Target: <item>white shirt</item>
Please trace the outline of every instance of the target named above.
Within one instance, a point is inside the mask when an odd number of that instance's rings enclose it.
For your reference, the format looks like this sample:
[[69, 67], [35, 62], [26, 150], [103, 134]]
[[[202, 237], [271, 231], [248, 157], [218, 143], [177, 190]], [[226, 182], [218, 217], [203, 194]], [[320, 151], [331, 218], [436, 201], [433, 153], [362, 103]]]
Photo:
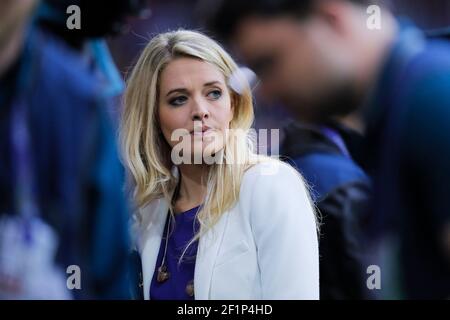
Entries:
[[[319, 261], [317, 232], [314, 213], [305, 185], [297, 171], [288, 165], [277, 161], [258, 164], [247, 170], [242, 180], [239, 199], [233, 208], [224, 213], [216, 225], [200, 238], [196, 260], [194, 280], [195, 299], [201, 300], [210, 299], [319, 299]], [[168, 210], [168, 203], [163, 199], [158, 199], [141, 209], [142, 222], [135, 226], [137, 245], [142, 261], [144, 298], [149, 299], [150, 284], [154, 273]]]

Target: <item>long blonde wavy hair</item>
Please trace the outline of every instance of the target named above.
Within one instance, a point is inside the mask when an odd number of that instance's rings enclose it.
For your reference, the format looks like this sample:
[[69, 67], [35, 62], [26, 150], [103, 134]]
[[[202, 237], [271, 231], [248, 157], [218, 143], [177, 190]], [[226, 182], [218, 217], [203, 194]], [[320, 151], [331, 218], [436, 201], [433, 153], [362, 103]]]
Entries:
[[[123, 160], [128, 172], [133, 201], [138, 210], [157, 198], [166, 198], [172, 216], [174, 211], [172, 198], [179, 180], [172, 172], [173, 165], [170, 159], [171, 149], [160, 131], [158, 120], [159, 82], [162, 71], [173, 60], [180, 57], [190, 57], [207, 62], [217, 67], [223, 74], [227, 83], [232, 75], [238, 70], [238, 66], [224, 49], [212, 39], [198, 32], [181, 30], [156, 35], [146, 46], [128, 78], [123, 101], [124, 106], [120, 127], [120, 138]], [[240, 186], [244, 172], [253, 164], [269, 159], [255, 154], [252, 139], [248, 133], [254, 119], [252, 94], [249, 86], [245, 86], [243, 91], [238, 94], [230, 88], [233, 117], [230, 123], [230, 129], [237, 129], [245, 134], [235, 139], [227, 139], [221, 154], [224, 161], [220, 164], [215, 163], [209, 166], [207, 181], [207, 196], [197, 215], [201, 228], [195, 239], [215, 224], [224, 212], [231, 208], [238, 199]]]

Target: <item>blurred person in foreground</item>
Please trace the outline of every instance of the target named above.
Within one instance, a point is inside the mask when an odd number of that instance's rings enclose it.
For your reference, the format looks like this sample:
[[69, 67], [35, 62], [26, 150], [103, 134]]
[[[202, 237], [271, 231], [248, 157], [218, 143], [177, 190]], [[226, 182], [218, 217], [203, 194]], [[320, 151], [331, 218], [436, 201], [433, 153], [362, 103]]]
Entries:
[[96, 78], [89, 71], [79, 55], [64, 44], [43, 32], [31, 20], [39, 0], [9, 0], [0, 2], [0, 218], [0, 298], [5, 299], [124, 299], [130, 297], [130, 288], [127, 274], [129, 245], [126, 204], [122, 193], [123, 171], [118, 158], [114, 136], [106, 111], [107, 99]]
[[[128, 32], [133, 19], [144, 19], [150, 16], [149, 0], [120, 0], [100, 1], [78, 0], [42, 0], [36, 14], [36, 23], [49, 35], [63, 42], [72, 50], [82, 57], [83, 61], [90, 73], [97, 78], [104, 95], [110, 99], [111, 105], [106, 107], [115, 124], [118, 116], [120, 97], [124, 89], [124, 80], [114, 62], [107, 44], [106, 38], [119, 36]], [[67, 24], [68, 20], [76, 11], [71, 10], [72, 15], [67, 13], [67, 8], [73, 8], [77, 5], [80, 9], [79, 28], [68, 29]], [[69, 20], [74, 24], [77, 20]]]
[[[313, 123], [321, 123], [338, 118], [350, 119], [353, 127], [364, 134], [358, 159], [374, 181], [373, 213], [366, 235], [382, 255], [373, 262], [381, 268], [381, 287], [377, 285], [382, 297], [411, 298], [448, 298], [450, 294], [450, 204], [447, 197], [450, 184], [450, 133], [447, 126], [450, 120], [450, 50], [448, 43], [426, 40], [422, 32], [409, 22], [395, 19], [387, 8], [372, 5], [368, 0], [249, 1], [243, 2], [231, 0], [210, 4], [210, 13], [204, 13], [213, 29], [223, 38], [231, 42], [244, 60], [261, 78], [264, 92], [283, 101], [300, 120]], [[390, 291], [398, 280], [400, 290], [393, 295]]]

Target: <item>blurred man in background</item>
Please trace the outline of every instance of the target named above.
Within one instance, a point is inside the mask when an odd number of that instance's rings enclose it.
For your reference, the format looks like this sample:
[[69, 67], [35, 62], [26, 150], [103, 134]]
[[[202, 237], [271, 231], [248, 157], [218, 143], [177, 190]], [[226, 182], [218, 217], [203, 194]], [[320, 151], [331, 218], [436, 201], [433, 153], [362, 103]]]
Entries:
[[335, 121], [323, 125], [297, 122], [290, 123], [285, 129], [285, 137], [280, 149], [280, 155], [300, 171], [309, 184], [312, 198], [317, 204], [321, 216], [320, 243], [321, 299], [368, 299], [374, 297], [365, 285], [367, 263], [369, 259], [367, 247], [362, 232], [364, 223], [368, 216], [371, 192], [371, 186], [370, 179], [354, 160], [349, 147], [353, 140], [360, 138], [356, 133]]
[[[32, 21], [32, 15], [39, 2], [35, 0], [6, 0], [0, 2], [0, 262], [0, 298], [27, 299], [111, 298], [121, 299], [130, 297], [128, 266], [129, 251], [127, 206], [123, 194], [123, 171], [118, 158], [115, 137], [107, 113], [109, 97], [98, 77], [89, 69], [80, 53], [36, 26]], [[82, 25], [82, 32], [90, 33], [92, 25]], [[103, 23], [101, 13], [97, 12], [96, 21]], [[88, 13], [80, 3], [82, 15]], [[105, 35], [103, 29], [94, 36]]]
[[[395, 281], [400, 281], [401, 291], [393, 297], [420, 298], [448, 298], [450, 293], [450, 204], [447, 199], [450, 186], [450, 133], [447, 126], [450, 121], [450, 46], [445, 43], [426, 41], [422, 33], [410, 23], [397, 21], [388, 10], [363, 0], [312, 0], [248, 1], [228, 0], [209, 4], [210, 12], [202, 14], [209, 16], [210, 25], [222, 38], [230, 41], [244, 60], [261, 78], [264, 92], [281, 100], [300, 121], [316, 124], [325, 123], [339, 119], [365, 135], [358, 160], [374, 180], [373, 216], [366, 234], [383, 255], [373, 263], [380, 266], [383, 280], [375, 289], [381, 289], [382, 297], [391, 297], [388, 292]], [[391, 251], [397, 242], [399, 252]], [[385, 257], [390, 254], [389, 263], [385, 263]], [[398, 273], [393, 269], [389, 266], [398, 266]]]
[[[362, 232], [363, 224], [367, 219], [371, 193], [371, 182], [367, 175], [355, 161], [353, 144], [361, 138], [359, 133], [345, 126], [336, 119], [327, 119], [319, 121], [308, 121], [302, 117], [293, 120], [284, 129], [284, 139], [280, 149], [280, 155], [300, 171], [310, 186], [311, 196], [316, 203], [321, 217], [320, 258], [320, 299], [369, 299], [375, 296], [366, 286], [367, 275], [366, 270], [369, 260], [367, 245], [364, 240]], [[267, 81], [271, 82], [271, 76], [262, 76], [262, 95], [270, 99], [271, 97], [280, 98], [267, 90]], [[284, 99], [280, 99], [292, 114], [298, 115], [297, 111], [293, 113], [298, 105], [296, 101]], [[252, 65], [259, 74], [258, 66]], [[278, 82], [278, 87], [283, 84]], [[267, 2], [261, 6], [267, 6]]]

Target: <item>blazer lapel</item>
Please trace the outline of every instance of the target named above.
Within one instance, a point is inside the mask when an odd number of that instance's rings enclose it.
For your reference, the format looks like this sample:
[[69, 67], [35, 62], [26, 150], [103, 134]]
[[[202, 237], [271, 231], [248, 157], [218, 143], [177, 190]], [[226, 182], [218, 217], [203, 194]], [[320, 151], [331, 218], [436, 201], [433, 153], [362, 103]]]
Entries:
[[150, 286], [154, 273], [162, 237], [163, 236], [164, 228], [168, 213], [168, 202], [164, 199], [158, 199], [154, 206], [144, 209], [146, 215], [141, 232], [142, 238], [140, 242], [142, 244], [141, 251], [143, 274], [143, 279], [144, 299], [149, 299], [150, 293]]
[[211, 282], [213, 274], [213, 270], [215, 263], [222, 241], [228, 221], [229, 213], [225, 212], [215, 226], [210, 229], [207, 233], [200, 238], [197, 254], [196, 261], [194, 279], [194, 284], [195, 300], [206, 300], [210, 299], [209, 294], [211, 286]]

